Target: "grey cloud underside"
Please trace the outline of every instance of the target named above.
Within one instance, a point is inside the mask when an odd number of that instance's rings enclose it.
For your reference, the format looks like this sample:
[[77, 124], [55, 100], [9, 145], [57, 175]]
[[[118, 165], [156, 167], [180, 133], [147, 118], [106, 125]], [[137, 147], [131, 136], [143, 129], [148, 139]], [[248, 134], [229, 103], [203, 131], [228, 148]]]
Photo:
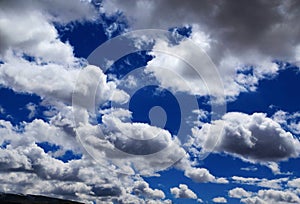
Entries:
[[[211, 124], [205, 124], [199, 129], [194, 129], [195, 142], [194, 146], [201, 147], [202, 151], [224, 152], [233, 156], [238, 157], [246, 161], [262, 163], [275, 162], [284, 161], [290, 158], [295, 158], [299, 157], [300, 151], [300, 141], [290, 133], [283, 130], [279, 124], [270, 118], [267, 118], [265, 114], [259, 113], [255, 113], [251, 115], [235, 112], [230, 112], [223, 116], [222, 120], [216, 121]], [[208, 137], [213, 134], [214, 130], [223, 127], [223, 132], [218, 139], [217, 137]], [[276, 169], [273, 163], [273, 172]]]
[[[174, 26], [180, 26], [186, 24], [199, 24], [203, 30], [210, 35], [213, 39], [217, 39], [218, 43], [221, 43], [223, 49], [213, 51], [221, 55], [227, 50], [236, 54], [241, 53], [245, 54], [249, 51], [254, 50], [258, 51], [262, 54], [275, 58], [284, 58], [291, 57], [295, 54], [293, 49], [294, 45], [298, 44], [300, 39], [300, 27], [298, 21], [300, 17], [299, 12], [299, 1], [267, 1], [263, 0], [245, 1], [216, 1], [212, 2], [208, 0], [202, 1], [193, 0], [191, 1], [170, 0], [164, 1], [144, 1], [140, 2], [134, 1], [130, 3], [119, 0], [104, 1], [104, 9], [111, 12], [118, 9], [124, 12], [125, 16], [127, 16], [131, 25], [137, 28], [168, 28]], [[142, 12], [145, 8], [147, 11], [147, 16]]]

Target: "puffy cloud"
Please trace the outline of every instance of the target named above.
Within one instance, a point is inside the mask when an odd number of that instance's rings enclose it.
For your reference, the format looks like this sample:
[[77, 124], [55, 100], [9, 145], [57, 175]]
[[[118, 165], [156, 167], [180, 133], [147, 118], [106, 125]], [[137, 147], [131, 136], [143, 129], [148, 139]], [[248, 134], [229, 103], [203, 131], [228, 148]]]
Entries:
[[[253, 67], [247, 65], [251, 62], [241, 62], [240, 58], [230, 56], [219, 62], [212, 63], [208, 57], [207, 54], [193, 43], [198, 41], [197, 37], [192, 36], [190, 40], [185, 39], [174, 45], [161, 40], [156, 40], [153, 49], [150, 53], [154, 58], [148, 62], [145, 72], [156, 77], [161, 86], [171, 89], [174, 91], [185, 92], [194, 95], [194, 94], [204, 96], [208, 95], [213, 97], [217, 97], [217, 102], [222, 102], [222, 97], [224, 96], [229, 100], [233, 100], [238, 96], [240, 92], [255, 91], [258, 84], [259, 80], [266, 77], [275, 76], [278, 70], [278, 66], [274, 63], [262, 59], [258, 60], [253, 58], [253, 61], [259, 61], [261, 64], [253, 65]], [[216, 83], [221, 79], [222, 83]], [[160, 51], [162, 52], [156, 52], [156, 50]], [[252, 73], [252, 75], [246, 72]], [[258, 68], [254, 69], [255, 66]]]
[[102, 121], [101, 125], [82, 124], [76, 129], [78, 134], [81, 139], [82, 143], [96, 160], [103, 154], [112, 162], [117, 166], [125, 173], [133, 174], [135, 171], [143, 175], [150, 175], [160, 170], [164, 170], [177, 162], [186, 156], [186, 151], [180, 146], [180, 142], [174, 135], [174, 137], [166, 130], [143, 123], [134, 123], [130, 121], [131, 114], [128, 110], [122, 109], [112, 109], [103, 112]]
[[[0, 189], [3, 192], [39, 194], [82, 201], [86, 203], [92, 201], [106, 202], [111, 201], [125, 202], [131, 193], [136, 193], [132, 196], [132, 200], [136, 200], [136, 203], [144, 203], [143, 197], [147, 197], [149, 202], [159, 199], [162, 203], [167, 201], [160, 200], [166, 197], [161, 190], [155, 189], [151, 189], [148, 184], [139, 177], [139, 182], [132, 182], [136, 179], [134, 175], [120, 176], [117, 172], [115, 166], [110, 163], [104, 155], [100, 155], [96, 163], [81, 147], [70, 132], [65, 130], [66, 127], [57, 122], [51, 121], [50, 124], [40, 120], [35, 120], [30, 123], [25, 123], [21, 130], [13, 126], [8, 122], [0, 120], [1, 127], [0, 133], [6, 136], [1, 140], [8, 140], [9, 144], [4, 148], [0, 149], [0, 160], [1, 172], [0, 178], [2, 185]], [[76, 160], [71, 160], [66, 163], [54, 158], [55, 154], [51, 152], [46, 152], [35, 143], [46, 141], [58, 145], [66, 150], [70, 149], [74, 151], [84, 153], [82, 157]]]
[[197, 195], [191, 190], [189, 189], [187, 185], [183, 184], [179, 184], [179, 188], [177, 187], [172, 188], [170, 189], [171, 193], [176, 197], [174, 198], [186, 198], [197, 199]]
[[146, 198], [159, 199], [164, 199], [165, 197], [165, 195], [163, 191], [156, 189], [154, 189], [150, 188], [148, 183], [144, 181], [136, 181], [134, 184], [133, 190], [134, 194], [142, 196], [145, 196]]
[[211, 200], [215, 203], [227, 203], [227, 199], [223, 197], [216, 197]]
[[281, 191], [275, 190], [269, 189], [271, 190], [259, 190], [256, 196], [251, 197], [242, 199], [241, 202], [248, 204], [261, 203], [259, 204], [274, 203], [286, 204], [289, 203], [298, 203], [300, 202], [300, 198], [295, 194], [293, 192], [287, 191]]
[[77, 1], [67, 1], [63, 3], [59, 1], [31, 1], [26, 3], [22, 1], [18, 0], [16, 1], [1, 1], [0, 5], [0, 15], [1, 19], [0, 24], [0, 35], [2, 40], [0, 44], [0, 55], [4, 56], [7, 50], [12, 49], [15, 51], [19, 51], [33, 57], [40, 58], [47, 62], [54, 62], [61, 63], [65, 65], [74, 63], [76, 59], [73, 55], [73, 48], [68, 43], [64, 43], [59, 40], [57, 32], [52, 22], [52, 20], [63, 23], [67, 23], [76, 20], [91, 20], [95, 14], [93, 6], [87, 2]]
[[242, 188], [236, 187], [238, 188], [231, 189], [228, 193], [229, 197], [238, 198], [249, 197], [251, 196], [251, 192], [249, 192], [245, 190]]
[[[210, 124], [203, 125], [201, 129], [194, 128], [193, 133], [195, 138], [193, 143], [196, 147], [201, 148], [202, 152], [208, 151], [219, 152], [224, 152], [233, 156], [238, 157], [246, 161], [255, 163], [258, 162], [266, 165], [276, 173], [279, 172], [278, 166], [276, 162], [298, 157], [300, 152], [300, 141], [290, 133], [283, 130], [279, 124], [262, 113], [256, 113], [249, 115], [237, 112], [229, 112], [222, 117], [222, 120], [217, 120]], [[223, 133], [220, 135], [211, 136], [215, 131], [221, 129], [223, 128]]]
[[223, 178], [217, 178], [210, 173], [207, 169], [203, 168], [200, 168], [190, 167], [185, 169], [184, 175], [191, 179], [195, 182], [203, 183], [208, 182], [222, 183], [224, 184], [228, 183], [227, 179]]
[[[233, 100], [240, 92], [251, 91], [255, 91], [260, 79], [276, 76], [279, 67], [272, 61], [275, 59], [294, 62], [299, 61], [299, 37], [300, 27], [296, 23], [299, 16], [297, 6], [299, 4], [292, 1], [280, 2], [282, 1], [266, 2], [262, 0], [257, 0], [249, 2], [243, 1], [238, 3], [226, 2], [211, 3], [210, 1], [191, 1], [188, 3], [180, 1], [173, 1], [155, 2], [151, 1], [135, 2], [128, 4], [118, 0], [109, 1], [103, 1], [103, 10], [109, 13], [113, 13], [119, 10], [124, 13], [133, 28], [159, 28], [168, 29], [172, 27], [190, 25], [192, 26], [192, 32], [190, 38], [200, 45], [208, 54], [219, 69], [221, 75], [224, 83], [226, 95]], [[168, 61], [174, 70], [180, 70], [180, 65], [170, 57], [156, 56], [153, 60], [153, 64], [158, 64], [163, 61]], [[168, 77], [158, 76], [163, 70], [153, 70], [161, 83], [168, 83]], [[195, 83], [195, 80], [186, 80], [193, 86], [190, 90], [201, 91], [201, 80], [200, 85]], [[180, 52], [183, 47], [181, 43], [170, 50]], [[169, 82], [168, 85], [178, 88], [180, 84], [173, 82]], [[147, 10], [147, 15], [142, 11]], [[253, 9], [257, 10], [254, 15]], [[287, 33], [287, 29], [292, 31]], [[191, 76], [187, 79], [193, 79]]]
[[74, 68], [69, 69], [64, 66], [50, 63], [45, 65], [38, 65], [33, 62], [31, 62], [13, 55], [8, 58], [8, 61], [0, 66], [0, 82], [2, 85], [10, 88], [17, 92], [29, 93], [36, 94], [47, 99], [65, 103], [71, 106], [72, 102], [72, 93], [75, 98], [75, 105], [80, 105], [85, 106], [90, 109], [96, 106], [90, 107], [92, 102], [96, 101], [100, 104], [109, 100], [119, 101], [121, 102], [126, 101], [128, 97], [126, 93], [116, 88], [116, 84], [113, 82], [106, 82], [107, 78], [100, 68], [89, 65], [82, 69]]

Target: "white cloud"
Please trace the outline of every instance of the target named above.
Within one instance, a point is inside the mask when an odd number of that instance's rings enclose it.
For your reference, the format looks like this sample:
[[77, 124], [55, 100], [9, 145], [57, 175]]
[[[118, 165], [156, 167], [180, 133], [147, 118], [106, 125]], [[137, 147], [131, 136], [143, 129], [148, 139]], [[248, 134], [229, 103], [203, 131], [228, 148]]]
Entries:
[[51, 63], [44, 65], [39, 65], [33, 62], [29, 62], [14, 55], [10, 55], [5, 64], [0, 65], [0, 82], [2, 85], [10, 88], [17, 92], [29, 93], [36, 94], [48, 100], [52, 100], [65, 103], [71, 106], [72, 102], [72, 93], [75, 97], [77, 105], [81, 105], [90, 109], [96, 106], [89, 107], [95, 100], [100, 104], [109, 100], [120, 102], [126, 101], [128, 97], [126, 93], [116, 88], [116, 84], [113, 82], [106, 82], [107, 78], [100, 68], [89, 65], [82, 69], [76, 68], [67, 68], [61, 65]]
[[[43, 149], [36, 145], [35, 142], [46, 141], [61, 145], [62, 148], [70, 149], [79, 152], [82, 150], [76, 140], [72, 142], [72, 134], [68, 135], [69, 131], [66, 131], [65, 126], [56, 126], [53, 124], [49, 124], [40, 120], [34, 120], [32, 123], [24, 124], [22, 131], [14, 127], [8, 122], [1, 120], [1, 124], [0, 133], [5, 135], [5, 139], [10, 141], [6, 148], [0, 148], [0, 165], [2, 170], [0, 174], [1, 185], [0, 190], [4, 192], [38, 194], [51, 196], [68, 199], [77, 200], [87, 203], [93, 201], [104, 202], [115, 201], [122, 202], [126, 200], [129, 195], [138, 203], [143, 203], [142, 197], [146, 196], [149, 202], [168, 202], [163, 200], [165, 197], [163, 191], [156, 189], [151, 189], [147, 183], [134, 175], [130, 176], [119, 176], [114, 165], [109, 162], [106, 157], [102, 155], [101, 163], [96, 162], [84, 152], [82, 158], [65, 163], [53, 157], [51, 152], [45, 153]], [[133, 182], [138, 179], [138, 182]], [[130, 194], [135, 193], [135, 195]]]
[[[121, 109], [116, 109], [103, 115], [102, 120], [103, 124], [100, 126], [85, 125], [77, 128], [78, 134], [82, 137], [81, 140], [85, 146], [92, 152], [92, 156], [97, 160], [98, 155], [105, 153], [106, 157], [112, 160], [115, 164], [128, 173], [133, 173], [134, 171], [132, 167], [138, 172], [142, 174], [152, 174], [159, 170], [164, 169], [172, 165], [177, 161], [185, 156], [185, 151], [180, 147], [180, 143], [176, 137], [172, 138], [171, 134], [167, 131], [144, 123], [133, 123], [128, 121], [131, 114], [129, 111]], [[157, 158], [161, 158], [158, 161]]]
[[229, 197], [236, 198], [250, 197], [251, 196], [251, 192], [249, 192], [243, 189], [244, 188], [236, 187], [238, 188], [231, 189], [228, 193]]
[[207, 169], [203, 168], [188, 167], [187, 169], [186, 167], [184, 174], [186, 177], [190, 178], [195, 182], [204, 183], [208, 182], [212, 182], [224, 184], [228, 183], [227, 179], [223, 178], [217, 178], [210, 173]]
[[257, 171], [258, 168], [254, 166], [249, 166], [247, 167], [242, 167], [241, 170], [246, 171]]
[[289, 178], [285, 177], [276, 179], [256, 178], [248, 177], [233, 176], [232, 178], [233, 182], [242, 184], [251, 185], [267, 188], [274, 189], [282, 189], [285, 185]]
[[[237, 112], [229, 112], [222, 117], [222, 120], [217, 120], [210, 124], [203, 125], [201, 129], [195, 128], [193, 129], [194, 141], [194, 145], [199, 148], [202, 148], [202, 151], [224, 152], [233, 156], [238, 157], [246, 161], [254, 163], [260, 163], [266, 165], [275, 173], [279, 173], [279, 168], [277, 163], [275, 162], [288, 160], [290, 158], [295, 158], [299, 156], [300, 150], [300, 141], [290, 133], [283, 130], [279, 124], [262, 113], [256, 113], [249, 115]], [[214, 131], [223, 127], [223, 133], [218, 136], [210, 137], [214, 132]]]
[[165, 195], [163, 191], [156, 189], [154, 189], [150, 188], [148, 183], [144, 181], [136, 181], [134, 184], [133, 190], [134, 194], [144, 196], [147, 198], [158, 199], [164, 199], [165, 197]]
[[18, 0], [16, 1], [1, 1], [0, 6], [0, 19], [1, 17], [0, 26], [0, 34], [2, 41], [0, 44], [0, 56], [5, 56], [6, 52], [11, 49], [43, 60], [45, 62], [54, 62], [66, 65], [72, 64], [77, 60], [73, 55], [73, 48], [67, 43], [60, 42], [57, 31], [52, 22], [53, 21], [61, 23], [67, 23], [71, 21], [82, 20], [92, 20], [96, 13], [92, 5], [87, 2], [79, 1], [64, 1], [63, 3], [59, 1], [32, 1], [28, 3]]
[[215, 203], [227, 203], [227, 199], [223, 197], [216, 197], [211, 200]]
[[197, 195], [191, 190], [189, 189], [187, 185], [183, 184], [179, 184], [179, 189], [178, 187], [174, 187], [170, 189], [170, 191], [175, 197], [176, 198], [184, 198], [197, 199]]
[[300, 202], [300, 198], [295, 194], [294, 193], [287, 190], [288, 191], [281, 191], [275, 190], [269, 189], [271, 190], [259, 190], [256, 196], [255, 196], [248, 198], [241, 199], [241, 202], [248, 204], [261, 203], [259, 204], [274, 203], [284, 204], [291, 203], [298, 203]]
[[300, 134], [300, 112], [289, 113], [281, 110], [278, 110], [272, 117], [273, 119], [280, 124], [285, 127], [290, 131], [295, 134]]
[[300, 178], [298, 178], [288, 181], [288, 186], [294, 188], [300, 188]]

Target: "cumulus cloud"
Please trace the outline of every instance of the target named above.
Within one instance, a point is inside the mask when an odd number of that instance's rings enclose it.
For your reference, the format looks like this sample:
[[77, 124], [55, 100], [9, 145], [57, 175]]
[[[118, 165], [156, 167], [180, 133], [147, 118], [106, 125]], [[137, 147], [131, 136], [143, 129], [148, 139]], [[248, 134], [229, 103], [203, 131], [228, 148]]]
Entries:
[[191, 190], [189, 189], [187, 185], [183, 184], [179, 184], [179, 188], [177, 187], [171, 188], [170, 191], [175, 197], [176, 198], [184, 198], [197, 199], [197, 195]]
[[[224, 152], [231, 155], [253, 163], [257, 162], [266, 165], [276, 173], [279, 172], [278, 166], [276, 162], [298, 157], [300, 152], [300, 141], [290, 133], [283, 130], [279, 124], [262, 113], [256, 113], [249, 115], [237, 112], [229, 112], [222, 117], [222, 120], [215, 121], [211, 124], [204, 124], [201, 129], [194, 128], [193, 133], [195, 137], [194, 141], [194, 145], [202, 151]], [[214, 131], [220, 128], [223, 128], [223, 133], [214, 137], [209, 137]]]
[[[276, 76], [279, 67], [274, 62], [274, 60], [290, 61], [291, 62], [299, 61], [299, 38], [300, 26], [295, 26], [299, 15], [297, 9], [297, 3], [290, 1], [282, 2], [278, 1], [270, 2], [266, 2], [262, 0], [257, 0], [249, 2], [243, 1], [238, 3], [228, 2], [220, 2], [212, 4], [210, 1], [191, 1], [188, 3], [180, 1], [173, 1], [155, 2], [151, 1], [135, 2], [128, 4], [118, 0], [112, 1], [103, 1], [103, 10], [109, 13], [114, 13], [118, 10], [124, 13], [133, 28], [159, 28], [168, 29], [172, 27], [191, 25], [192, 27], [191, 39], [206, 51], [218, 68], [224, 83], [226, 96], [233, 100], [240, 92], [251, 91], [255, 91], [260, 79]], [[181, 64], [172, 61], [170, 57], [155, 55], [152, 63], [156, 64], [165, 60], [169, 62], [175, 70], [180, 70]], [[201, 86], [193, 81], [187, 80], [189, 84], [193, 84], [192, 90], [200, 91]], [[180, 52], [183, 46], [180, 44], [171, 49]], [[160, 76], [159, 81], [166, 83], [168, 78]], [[170, 82], [168, 84], [176, 88], [178, 84]], [[155, 70], [157, 77], [160, 70]], [[144, 9], [148, 10], [145, 16]], [[287, 29], [292, 31], [287, 33]]]
[[211, 200], [215, 203], [227, 203], [227, 199], [223, 197], [216, 197]]
[[0, 56], [4, 57], [8, 50], [18, 51], [37, 58], [47, 62], [54, 62], [66, 65], [67, 64], [72, 64], [76, 59], [73, 55], [73, 48], [68, 43], [64, 43], [59, 40], [57, 31], [53, 25], [52, 21], [63, 23], [67, 23], [71, 21], [80, 20], [92, 20], [93, 16], [96, 14], [94, 8], [88, 2], [78, 1], [67, 1], [63, 3], [59, 1], [30, 1], [30, 3], [17, 0], [18, 1], [1, 1], [0, 8], [1, 8], [0, 35], [2, 40], [0, 44]]
[[247, 198], [241, 199], [241, 202], [248, 204], [261, 203], [261, 204], [270, 203], [278, 203], [282, 204], [293, 203], [298, 203], [300, 202], [300, 198], [294, 193], [287, 190], [288, 191], [281, 191], [275, 190], [269, 189], [271, 190], [259, 190], [256, 196], [251, 197]]
[[144, 196], [147, 198], [158, 199], [164, 199], [165, 197], [165, 195], [163, 191], [156, 189], [154, 189], [150, 188], [148, 183], [144, 181], [136, 181], [134, 184], [133, 190], [132, 190], [135, 194], [139, 195]]
[[79, 144], [72, 139], [74, 135], [68, 135], [69, 132], [64, 130], [64, 126], [56, 126], [53, 124], [49, 124], [41, 120], [35, 120], [30, 123], [25, 124], [21, 131], [16, 127], [12, 126], [9, 122], [1, 120], [0, 134], [5, 135], [1, 142], [8, 139], [9, 143], [6, 147], [0, 147], [0, 167], [1, 165], [0, 179], [2, 184], [0, 188], [2, 192], [20, 193], [39, 194], [82, 201], [86, 203], [91, 201], [106, 202], [112, 201], [125, 202], [132, 193], [131, 200], [137, 203], [143, 203], [146, 196], [149, 202], [155, 201], [164, 203], [165, 194], [160, 190], [150, 188], [148, 183], [139, 178], [139, 181], [133, 182], [138, 178], [134, 175], [120, 176], [115, 170], [115, 166], [110, 163], [105, 156], [98, 155], [98, 162], [95, 162], [88, 154], [84, 154], [81, 158], [63, 162], [56, 158], [52, 152], [46, 152], [35, 143], [44, 141], [51, 142], [58, 145], [63, 148], [85, 153]]
[[231, 189], [228, 193], [229, 197], [236, 198], [240, 198], [247, 197], [251, 196], [251, 192], [249, 192], [245, 190], [242, 188], [236, 187], [238, 188]]
[[195, 182], [204, 183], [209, 182], [213, 182], [217, 183], [224, 184], [228, 183], [228, 180], [224, 178], [217, 178], [210, 173], [207, 169], [203, 168], [202, 168], [189, 167], [185, 169], [184, 174], [186, 176], [189, 178], [190, 178]]
[[[168, 167], [187, 153], [179, 145], [178, 140], [167, 131], [145, 124], [135, 124], [127, 123], [109, 116], [104, 116], [102, 128], [95, 124], [96, 117], [101, 115], [93, 109], [110, 101], [122, 103], [128, 99], [128, 95], [117, 88], [117, 82], [108, 81], [107, 77], [99, 67], [87, 65], [85, 61], [74, 56], [72, 46], [61, 41], [54, 25], [59, 26], [75, 21], [92, 21], [97, 14], [94, 6], [88, 1], [32, 1], [25, 3], [21, 1], [0, 1], [0, 35], [1, 39], [0, 46], [0, 85], [9, 88], [16, 92], [35, 94], [42, 98], [42, 105], [51, 107], [47, 114], [48, 121], [36, 119], [31, 122], [23, 122], [15, 126], [8, 121], [0, 120], [0, 143], [5, 145], [0, 147], [1, 184], [0, 191], [4, 192], [38, 194], [77, 200], [87, 203], [95, 202], [100, 203], [106, 202], [129, 203], [171, 203], [165, 197], [163, 191], [150, 188], [148, 184], [135, 175], [127, 175], [116, 173], [117, 166], [123, 165], [131, 170], [133, 166], [130, 157], [118, 154], [114, 154], [111, 150], [117, 147], [122, 150], [130, 150], [135, 147], [135, 152], [143, 151], [142, 147], [135, 146], [132, 140], [126, 140], [126, 136], [134, 136], [140, 140], [143, 135], [147, 139], [152, 138], [157, 132], [164, 136], [155, 141], [153, 147], [149, 142], [145, 149], [157, 148], [155, 144], [162, 148], [166, 146], [170, 149], [157, 156], [163, 160], [154, 158], [147, 160], [142, 157], [133, 159], [137, 170], [144, 169], [144, 173], [153, 174], [167, 163]], [[102, 135], [101, 128], [107, 131], [103, 142], [105, 142], [105, 154], [98, 154], [96, 162], [82, 146], [77, 136], [76, 131], [97, 137]], [[67, 151], [81, 155], [66, 162], [59, 160]], [[57, 146], [58, 150], [54, 149], [47, 151], [40, 147], [42, 143]], [[35, 109], [33, 104], [28, 104], [27, 108], [31, 111], [30, 118], [34, 115]], [[115, 113], [127, 118], [128, 113]], [[110, 157], [121, 163], [111, 163]], [[127, 134], [123, 137], [117, 138], [123, 133]], [[75, 115], [72, 108], [76, 109]]]
[[115, 164], [124, 173], [130, 174], [137, 173], [144, 175], [152, 175], [158, 171], [163, 170], [175, 164], [176, 168], [182, 170], [186, 176], [197, 182], [206, 182], [227, 183], [228, 181], [224, 178], [217, 178], [210, 173], [206, 168], [195, 168], [193, 163], [189, 160], [189, 156], [185, 149], [182, 148], [180, 142], [176, 136], [172, 136], [169, 132], [163, 129], [142, 123], [130, 122], [131, 112], [124, 109], [112, 109], [102, 111], [102, 124], [97, 126], [89, 124], [82, 125], [83, 123], [76, 129], [84, 145], [96, 160], [104, 154], [106, 158]]
[[90, 109], [91, 101], [96, 101], [100, 104], [109, 100], [121, 101], [126, 101], [128, 97], [126, 93], [116, 88], [116, 84], [113, 82], [106, 82], [107, 78], [100, 68], [89, 65], [82, 69], [76, 68], [71, 68], [69, 69], [61, 65], [51, 63], [44, 65], [38, 65], [33, 62], [31, 62], [13, 55], [7, 58], [6, 63], [0, 65], [0, 82], [2, 85], [12, 89], [17, 92], [36, 94], [49, 100], [53, 100], [66, 103], [71, 106], [72, 102], [72, 94], [75, 89], [76, 105], [83, 105]]
[[[297, 9], [297, 3], [292, 1], [282, 2], [278, 1], [270, 2], [259, 0], [249, 2], [243, 1], [238, 3], [228, 2], [220, 2], [213, 4], [209, 1], [192, 1], [188, 3], [180, 1], [176, 1], [152, 2], [153, 1], [134, 2], [127, 4], [118, 0], [112, 1], [104, 1], [103, 6], [106, 11], [112, 13], [118, 10], [123, 11], [131, 23], [135, 28], [168, 28], [188, 24], [197, 24], [214, 39], [216, 40], [219, 47], [227, 48], [225, 51], [240, 55], [244, 55], [252, 51], [266, 56], [270, 56], [277, 58], [281, 56], [285, 58], [289, 57], [292, 58], [296, 55], [291, 47], [297, 47], [299, 40], [297, 34], [300, 28], [296, 23], [299, 16]], [[285, 28], [292, 28], [293, 32], [287, 34]], [[147, 15], [142, 11], [147, 8]], [[256, 10], [255, 14], [252, 12], [254, 8]]]

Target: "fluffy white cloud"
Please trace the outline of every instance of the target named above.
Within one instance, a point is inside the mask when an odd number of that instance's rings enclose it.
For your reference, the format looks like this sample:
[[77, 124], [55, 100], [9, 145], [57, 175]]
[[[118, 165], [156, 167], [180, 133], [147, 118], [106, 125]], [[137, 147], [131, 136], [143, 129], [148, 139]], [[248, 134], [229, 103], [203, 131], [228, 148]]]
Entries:
[[146, 198], [159, 199], [164, 199], [165, 197], [165, 195], [163, 191], [156, 189], [154, 189], [150, 188], [148, 183], [144, 181], [136, 181], [134, 184], [133, 190], [134, 194], [142, 196], [145, 196]]
[[293, 192], [287, 191], [281, 191], [275, 190], [269, 189], [271, 190], [259, 190], [256, 196], [255, 196], [248, 198], [241, 199], [241, 202], [248, 204], [252, 204], [257, 203], [261, 204], [272, 203], [286, 204], [289, 203], [298, 203], [300, 202], [300, 198], [295, 194]]
[[71, 106], [72, 102], [72, 94], [75, 94], [75, 105], [81, 105], [90, 109], [96, 106], [90, 107], [92, 102], [100, 104], [109, 100], [113, 100], [121, 102], [126, 101], [128, 97], [126, 93], [116, 88], [116, 84], [113, 82], [106, 82], [107, 78], [100, 68], [89, 65], [82, 69], [76, 68], [67, 68], [61, 65], [51, 63], [44, 65], [39, 65], [33, 62], [28, 61], [12, 54], [7, 59], [6, 63], [0, 65], [0, 84], [10, 88], [17, 92], [36, 94], [48, 100], [53, 100], [66, 103]]
[[[102, 123], [100, 126], [87, 124], [78, 127], [77, 132], [81, 139], [82, 143], [96, 160], [99, 156], [104, 154], [109, 159], [116, 165], [122, 169], [127, 173], [131, 174], [136, 171], [142, 174], [152, 174], [159, 170], [164, 169], [172, 165], [177, 161], [184, 157], [186, 153], [183, 148], [180, 147], [180, 143], [176, 137], [172, 138], [171, 134], [167, 131], [144, 123], [133, 123], [129, 121], [131, 113], [129, 111], [122, 109], [116, 109], [105, 113], [102, 117]], [[158, 161], [157, 158], [161, 158]]]
[[179, 184], [179, 188], [177, 187], [171, 188], [170, 191], [175, 197], [176, 198], [186, 198], [197, 199], [197, 195], [191, 190], [189, 189], [187, 185], [183, 184]]
[[251, 196], [251, 192], [249, 192], [245, 190], [242, 188], [236, 187], [238, 188], [231, 189], [228, 193], [229, 197], [236, 198], [250, 197]]
[[[162, 40], [156, 40], [155, 44], [151, 53], [155, 57], [150, 61], [148, 63], [145, 72], [149, 74], [153, 74], [162, 86], [177, 91], [181, 91], [199, 95], [208, 95], [219, 98], [224, 96], [229, 100], [233, 100], [238, 96], [240, 92], [255, 91], [258, 84], [259, 80], [266, 77], [275, 76], [278, 70], [278, 66], [276, 64], [263, 59], [257, 60], [254, 56], [252, 62], [257, 61], [261, 63], [255, 64], [251, 68], [249, 65], [251, 60], [244, 62], [239, 58], [231, 56], [226, 58], [219, 62], [211, 63], [207, 55], [195, 45], [199, 41], [197, 31], [193, 34], [190, 40], [183, 40], [178, 43], [180, 44], [172, 45]], [[246, 73], [248, 72], [246, 71], [254, 73], [251, 75]], [[222, 83], [216, 83], [221, 79]], [[162, 51], [164, 52], [155, 52], [155, 50]], [[216, 73], [212, 73], [213, 69]], [[252, 68], [257, 67], [256, 69]]]
[[[194, 128], [193, 132], [194, 136], [194, 144], [197, 148], [201, 148], [202, 152], [208, 151], [219, 152], [223, 152], [250, 162], [256, 163], [257, 162], [267, 165], [274, 173], [279, 173], [279, 168], [276, 162], [298, 157], [300, 152], [300, 141], [290, 133], [283, 130], [279, 124], [262, 113], [256, 113], [249, 115], [237, 112], [231, 112], [224, 115], [221, 120], [214, 121], [212, 124], [204, 124], [201, 129]], [[214, 131], [218, 130], [223, 128], [223, 131], [221, 135], [214, 135]]]
[[212, 182], [224, 184], [228, 183], [227, 179], [223, 178], [217, 178], [210, 173], [207, 169], [203, 168], [201, 168], [189, 167], [185, 169], [184, 175], [191, 179], [195, 182], [203, 183], [208, 182]]
[[216, 197], [211, 200], [215, 203], [227, 203], [227, 199], [223, 197]]
[[57, 31], [52, 22], [53, 21], [64, 23], [76, 20], [91, 20], [95, 14], [93, 7], [89, 3], [80, 1], [67, 1], [63, 3], [59, 1], [35, 1], [25, 2], [19, 0], [15, 1], [1, 1], [0, 6], [0, 19], [1, 17], [0, 26], [0, 35], [2, 40], [0, 44], [0, 56], [5, 56], [6, 52], [11, 49], [15, 51], [27, 54], [27, 55], [39, 58], [46, 62], [54, 62], [66, 65], [75, 63], [76, 59], [73, 55], [73, 48], [68, 43], [64, 43], [59, 40]]

